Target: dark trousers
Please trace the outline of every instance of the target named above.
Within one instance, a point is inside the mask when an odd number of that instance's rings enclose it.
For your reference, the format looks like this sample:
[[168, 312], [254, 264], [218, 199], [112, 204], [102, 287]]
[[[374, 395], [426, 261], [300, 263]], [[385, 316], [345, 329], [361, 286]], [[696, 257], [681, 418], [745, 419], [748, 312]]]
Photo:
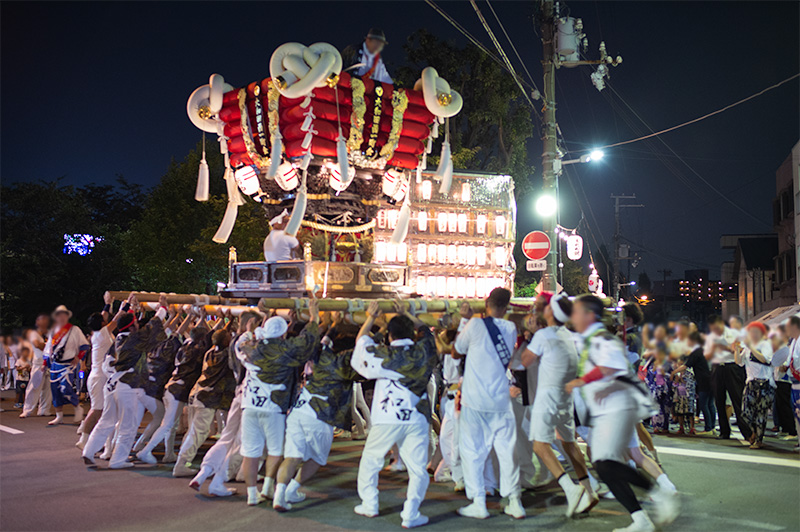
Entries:
[[715, 399], [710, 389], [706, 391], [697, 391], [697, 400], [698, 410], [703, 413], [704, 421], [704, 431], [709, 432], [715, 428], [716, 420], [716, 416]]
[[730, 397], [738, 426], [745, 440], [749, 440], [752, 433], [751, 428], [742, 420], [742, 400], [746, 374], [744, 368], [733, 363], [716, 365], [712, 371], [712, 381], [714, 388], [715, 402], [718, 413], [721, 437], [729, 437], [731, 433], [730, 425], [725, 406], [727, 393]]
[[777, 421], [776, 426], [779, 426], [782, 431], [792, 435], [797, 435], [796, 431], [791, 402], [791, 383], [780, 381], [776, 382], [777, 387], [775, 401], [775, 406]]

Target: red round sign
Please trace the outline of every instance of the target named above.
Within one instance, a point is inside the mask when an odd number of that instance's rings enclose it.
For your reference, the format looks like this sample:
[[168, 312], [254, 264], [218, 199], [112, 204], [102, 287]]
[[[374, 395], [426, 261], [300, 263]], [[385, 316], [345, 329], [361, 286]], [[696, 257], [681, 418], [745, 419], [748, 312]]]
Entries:
[[529, 260], [543, 260], [548, 254], [551, 247], [551, 241], [547, 234], [541, 231], [534, 231], [527, 234], [522, 241], [522, 252]]

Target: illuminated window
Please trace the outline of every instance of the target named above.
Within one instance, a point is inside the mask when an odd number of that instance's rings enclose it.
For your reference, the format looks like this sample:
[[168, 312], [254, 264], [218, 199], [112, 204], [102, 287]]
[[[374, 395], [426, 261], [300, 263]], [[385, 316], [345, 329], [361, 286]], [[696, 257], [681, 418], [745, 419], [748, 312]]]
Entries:
[[476, 279], [473, 277], [467, 277], [466, 280], [466, 297], [472, 298], [476, 297]]
[[429, 245], [428, 246], [428, 262], [431, 264], [436, 263], [437, 248], [437, 244], [431, 244]]
[[458, 263], [461, 264], [467, 264], [467, 246], [465, 245], [459, 245], [457, 254], [458, 256]]
[[386, 262], [396, 262], [398, 258], [397, 255], [397, 246], [389, 242], [386, 246]]
[[438, 276], [436, 279], [436, 295], [440, 297], [445, 297], [447, 294], [447, 280], [445, 276]]
[[396, 227], [399, 213], [399, 211], [394, 209], [387, 212], [387, 225], [389, 229], [393, 229]]
[[465, 298], [467, 290], [466, 289], [466, 277], [457, 277], [457, 283], [456, 287], [457, 297], [461, 298]]
[[447, 262], [451, 264], [455, 264], [458, 262], [457, 247], [455, 244], [449, 244], [447, 250]]
[[502, 246], [497, 246], [495, 250], [495, 264], [498, 266], [503, 266], [506, 261], [506, 249]]
[[456, 277], [447, 277], [447, 296], [451, 298], [457, 297], [457, 281]]
[[382, 210], [378, 212], [377, 219], [377, 224], [378, 228], [382, 228], [380, 229], [386, 228], [386, 211]]

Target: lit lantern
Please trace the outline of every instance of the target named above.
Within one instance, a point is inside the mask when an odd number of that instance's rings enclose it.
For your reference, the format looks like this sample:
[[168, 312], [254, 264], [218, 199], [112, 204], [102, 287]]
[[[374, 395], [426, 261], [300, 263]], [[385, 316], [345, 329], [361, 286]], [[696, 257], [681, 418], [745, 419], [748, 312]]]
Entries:
[[393, 229], [396, 227], [399, 213], [398, 210], [392, 209], [387, 212], [387, 229]]
[[481, 277], [476, 279], [476, 298], [486, 298], [486, 279]]
[[467, 231], [467, 222], [468, 218], [466, 213], [459, 213], [458, 216], [458, 231], [462, 233], [466, 233]]
[[443, 212], [439, 212], [437, 216], [437, 224], [439, 233], [443, 233], [447, 232], [447, 213]]
[[458, 258], [458, 263], [461, 264], [467, 264], [467, 246], [465, 245], [459, 245], [458, 248], [457, 252]]
[[398, 262], [405, 263], [407, 262], [408, 254], [408, 248], [406, 242], [402, 242], [399, 244], [397, 244], [397, 251], [396, 253]]
[[447, 280], [445, 276], [438, 276], [436, 279], [436, 295], [440, 297], [445, 297], [447, 293]]
[[485, 246], [478, 246], [476, 249], [476, 262], [478, 266], [485, 266], [487, 258], [487, 250]]
[[382, 191], [387, 196], [398, 202], [404, 198], [408, 190], [409, 182], [408, 176], [405, 171], [397, 168], [391, 168], [385, 172], [382, 181]]
[[485, 234], [486, 232], [487, 220], [487, 216], [484, 214], [478, 214], [476, 220], [476, 234]]
[[457, 297], [462, 298], [466, 297], [466, 277], [457, 277], [457, 283], [456, 287]]
[[467, 277], [466, 280], [466, 297], [472, 298], [476, 297], [476, 279], [473, 277]]
[[581, 236], [575, 234], [568, 236], [566, 247], [567, 251], [567, 255], [570, 260], [576, 261], [581, 259], [583, 252], [583, 240]]
[[341, 192], [347, 189], [355, 177], [355, 167], [349, 166], [348, 176], [343, 181], [341, 174], [340, 166], [338, 164], [328, 163], [326, 166], [330, 169], [329, 185], [338, 192]]
[[390, 243], [386, 243], [386, 262], [397, 262], [398, 257], [397, 256], [397, 245]]
[[453, 298], [457, 298], [457, 281], [456, 277], [447, 277], [447, 297]]
[[421, 195], [424, 200], [430, 200], [432, 195], [432, 182], [429, 180], [424, 180], [421, 184]]
[[387, 247], [386, 242], [380, 241], [375, 243], [375, 261], [378, 263], [382, 263], [386, 261], [387, 253]]
[[476, 263], [476, 248], [473, 244], [466, 247], [466, 259], [467, 265], [474, 266]]
[[428, 220], [427, 211], [424, 211], [424, 210], [419, 212], [418, 219], [418, 223], [419, 231], [427, 231]]
[[506, 227], [506, 221], [505, 216], [499, 215], [495, 217], [495, 230], [497, 236], [504, 236]]
[[458, 262], [457, 253], [457, 247], [454, 243], [447, 246], [447, 262], [451, 264], [455, 264]]
[[236, 170], [234, 176], [239, 188], [244, 194], [249, 196], [259, 191], [259, 183], [258, 176], [253, 166], [247, 165]]
[[461, 198], [463, 202], [469, 202], [471, 198], [471, 189], [470, 184], [465, 182], [466, 183], [462, 183], [461, 196]]
[[416, 279], [416, 291], [418, 294], [423, 296], [427, 295], [427, 285], [426, 281], [427, 281], [426, 277], [422, 275], [418, 275]]
[[418, 244], [417, 251], [416, 261], [420, 264], [426, 262], [427, 250], [427, 245], [425, 244]]
[[386, 210], [382, 210], [378, 212], [377, 217], [377, 224], [378, 228], [383, 229], [387, 228], [386, 227]]
[[275, 179], [277, 183], [283, 190], [287, 191], [294, 190], [299, 184], [299, 176], [296, 168], [289, 162], [284, 162], [279, 165]]
[[437, 254], [438, 262], [441, 264], [445, 264], [447, 261], [447, 246], [444, 244], [439, 244], [437, 247]]
[[432, 264], [436, 263], [437, 253], [437, 245], [435, 244], [431, 244], [429, 245], [428, 246], [428, 261], [431, 265]]
[[448, 214], [448, 231], [452, 233], [456, 232], [458, 229], [458, 216], [456, 212], [452, 212]]
[[505, 247], [501, 246], [497, 246], [495, 250], [495, 264], [498, 266], [504, 266], [506, 259], [506, 252]]

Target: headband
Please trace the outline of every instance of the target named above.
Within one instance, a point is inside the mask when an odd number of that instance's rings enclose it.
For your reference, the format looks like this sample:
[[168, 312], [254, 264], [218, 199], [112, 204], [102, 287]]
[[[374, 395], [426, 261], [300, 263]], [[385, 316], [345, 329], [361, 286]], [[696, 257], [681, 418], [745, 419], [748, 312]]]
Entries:
[[550, 306], [554, 316], [558, 321], [562, 323], [566, 323], [569, 321], [569, 317], [564, 311], [559, 304], [560, 300], [567, 297], [559, 294], [552, 297], [550, 302]]

